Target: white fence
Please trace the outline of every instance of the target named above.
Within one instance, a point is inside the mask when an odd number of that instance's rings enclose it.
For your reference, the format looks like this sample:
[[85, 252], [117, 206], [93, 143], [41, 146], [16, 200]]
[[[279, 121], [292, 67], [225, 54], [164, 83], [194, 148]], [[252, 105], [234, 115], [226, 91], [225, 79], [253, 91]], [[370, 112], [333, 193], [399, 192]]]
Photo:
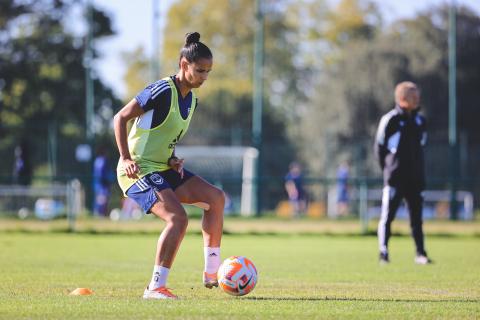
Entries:
[[85, 209], [85, 195], [81, 183], [77, 180], [73, 180], [65, 184], [54, 183], [49, 185], [39, 186], [0, 185], [0, 214], [5, 215], [16, 215], [20, 218], [24, 219], [30, 216], [40, 219], [47, 220], [62, 216], [66, 216], [69, 222], [69, 227], [73, 230], [76, 216]]
[[[362, 185], [358, 188], [351, 188], [349, 191], [349, 206], [357, 209], [362, 219], [367, 221], [380, 216], [381, 209], [382, 189], [368, 189], [366, 185]], [[422, 193], [424, 198], [423, 215], [424, 219], [448, 218], [450, 208], [451, 194], [449, 190], [427, 190]], [[472, 220], [474, 217], [474, 210], [473, 205], [474, 201], [473, 194], [468, 191], [456, 191], [456, 200], [458, 204], [458, 217], [462, 220]], [[333, 218], [339, 216], [337, 201], [337, 190], [333, 187], [328, 194], [328, 204], [327, 208], [328, 216]], [[408, 218], [408, 212], [402, 203], [397, 213], [397, 218], [401, 219]]]

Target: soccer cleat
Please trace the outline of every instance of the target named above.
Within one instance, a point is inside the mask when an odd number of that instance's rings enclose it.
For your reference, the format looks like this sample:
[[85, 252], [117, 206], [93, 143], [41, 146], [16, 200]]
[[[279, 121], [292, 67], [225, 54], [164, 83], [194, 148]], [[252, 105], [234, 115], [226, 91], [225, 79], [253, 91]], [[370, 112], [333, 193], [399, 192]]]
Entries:
[[380, 252], [379, 256], [379, 260], [380, 264], [388, 264], [390, 262], [388, 253], [386, 253]]
[[161, 287], [151, 290], [147, 287], [144, 292], [143, 297], [143, 299], [178, 299], [178, 297], [172, 293], [171, 294], [170, 289], [169, 289], [165, 287]]
[[215, 273], [210, 273], [204, 272], [203, 277], [203, 282], [205, 287], [209, 289], [211, 289], [214, 287], [218, 287], [218, 281], [217, 274]]
[[416, 256], [414, 260], [415, 263], [421, 265], [425, 265], [433, 263], [434, 262], [425, 255], [416, 255]]

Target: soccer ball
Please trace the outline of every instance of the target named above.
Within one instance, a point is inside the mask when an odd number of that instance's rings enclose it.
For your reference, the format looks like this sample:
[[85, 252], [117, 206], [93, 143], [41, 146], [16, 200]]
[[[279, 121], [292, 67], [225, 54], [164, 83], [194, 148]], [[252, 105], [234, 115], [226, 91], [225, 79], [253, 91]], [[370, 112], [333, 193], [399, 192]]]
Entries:
[[219, 286], [228, 294], [236, 296], [242, 296], [247, 294], [253, 290], [257, 282], [258, 277], [256, 268], [252, 261], [242, 256], [233, 256], [224, 260], [218, 271], [218, 276]]

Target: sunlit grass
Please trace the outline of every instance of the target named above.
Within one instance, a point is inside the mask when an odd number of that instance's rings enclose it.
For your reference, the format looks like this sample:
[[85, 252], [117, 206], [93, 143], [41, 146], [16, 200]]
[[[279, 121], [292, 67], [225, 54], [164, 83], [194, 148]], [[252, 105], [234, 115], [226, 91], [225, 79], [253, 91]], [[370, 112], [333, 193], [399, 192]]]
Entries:
[[[393, 237], [391, 245], [391, 265], [379, 266], [377, 262], [376, 239], [372, 237], [273, 235], [263, 236], [241, 235], [224, 236], [222, 257], [241, 254], [251, 258], [259, 269], [259, 283], [251, 294], [241, 298], [230, 297], [217, 289], [209, 290], [201, 286], [203, 259], [201, 236], [187, 235], [178, 254], [168, 284], [182, 299], [178, 301], [143, 301], [141, 296], [151, 274], [156, 235], [100, 235], [0, 233], [0, 319], [48, 319], [194, 319], [249, 318], [257, 319], [378, 318], [475, 318], [480, 316], [480, 256], [478, 252], [480, 241], [479, 237], [459, 237], [455, 238], [433, 237], [427, 238], [427, 246], [435, 264], [427, 266], [413, 265], [413, 243], [409, 237]], [[67, 294], [76, 287], [87, 287], [95, 291], [93, 296], [74, 297]]]

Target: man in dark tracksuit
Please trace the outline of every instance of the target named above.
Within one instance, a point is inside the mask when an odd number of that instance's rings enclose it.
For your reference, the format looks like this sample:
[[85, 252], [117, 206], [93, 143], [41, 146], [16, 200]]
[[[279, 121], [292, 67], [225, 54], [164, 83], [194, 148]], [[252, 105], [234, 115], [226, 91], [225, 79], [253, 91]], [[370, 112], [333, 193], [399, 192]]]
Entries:
[[375, 154], [383, 171], [384, 185], [382, 200], [382, 210], [378, 228], [378, 234], [380, 257], [380, 263], [389, 263], [388, 246], [388, 241], [391, 234], [391, 225], [402, 199], [406, 200], [409, 213], [412, 233], [416, 248], [415, 264], [427, 264], [431, 262], [424, 248], [424, 236], [422, 228], [422, 213], [423, 201], [422, 192], [425, 186], [425, 182], [423, 148], [426, 142], [426, 122], [424, 117], [418, 113], [418, 108], [420, 93], [416, 85], [411, 82], [402, 82], [397, 85], [395, 91], [396, 107], [381, 118], [377, 132], [375, 144]]

